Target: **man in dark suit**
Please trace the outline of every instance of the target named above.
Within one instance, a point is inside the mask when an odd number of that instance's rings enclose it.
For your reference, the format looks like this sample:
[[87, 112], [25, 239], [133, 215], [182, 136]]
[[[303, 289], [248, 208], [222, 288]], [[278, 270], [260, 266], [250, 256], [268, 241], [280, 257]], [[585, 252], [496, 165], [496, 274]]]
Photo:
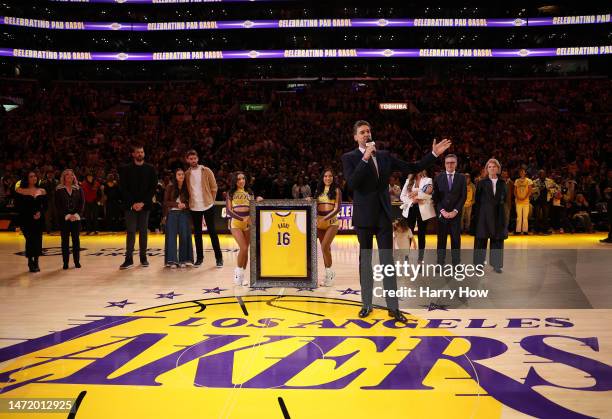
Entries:
[[[344, 175], [349, 187], [353, 192], [353, 210], [352, 223], [357, 233], [360, 249], [360, 278], [362, 301], [362, 306], [358, 317], [367, 317], [372, 311], [373, 278], [372, 273], [372, 259], [373, 237], [376, 235], [381, 265], [394, 265], [392, 253], [393, 245], [392, 216], [390, 198], [388, 190], [388, 178], [393, 171], [400, 171], [406, 173], [416, 173], [432, 165], [438, 156], [450, 146], [450, 141], [445, 139], [439, 143], [433, 142], [433, 150], [416, 163], [409, 163], [395, 158], [386, 151], [377, 151], [371, 139], [371, 127], [367, 121], [357, 121], [353, 127], [354, 140], [358, 143], [358, 148], [342, 156]], [[398, 307], [397, 297], [385, 294], [389, 315], [399, 321], [407, 321]], [[395, 274], [384, 276], [383, 283], [385, 291], [395, 291], [397, 287]]]
[[461, 231], [461, 214], [466, 198], [467, 191], [465, 175], [456, 172], [457, 162], [457, 157], [453, 154], [448, 154], [445, 159], [445, 171], [440, 173], [434, 180], [434, 185], [433, 198], [436, 205], [436, 209], [438, 224], [437, 251], [437, 264], [445, 264], [447, 236], [450, 232], [451, 240], [451, 244], [452, 264], [460, 264]]

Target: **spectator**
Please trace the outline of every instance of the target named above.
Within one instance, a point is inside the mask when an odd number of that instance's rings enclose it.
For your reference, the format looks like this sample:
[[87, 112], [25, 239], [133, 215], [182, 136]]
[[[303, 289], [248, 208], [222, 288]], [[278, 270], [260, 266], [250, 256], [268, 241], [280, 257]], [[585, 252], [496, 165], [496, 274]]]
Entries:
[[476, 188], [474, 184], [471, 180], [471, 175], [468, 173], [464, 173], [466, 180], [466, 184], [467, 190], [466, 195], [466, 199], [461, 217], [461, 222], [462, 232], [466, 233], [470, 232], [472, 212], [474, 201]]
[[550, 213], [551, 201], [554, 193], [555, 187], [554, 181], [546, 176], [546, 171], [542, 169], [538, 173], [538, 177], [533, 185], [534, 191], [532, 195], [534, 199], [534, 206], [536, 221], [535, 231], [541, 234], [550, 234]]
[[292, 197], [295, 199], [303, 199], [312, 197], [312, 193], [309, 185], [305, 183], [303, 175], [298, 175], [295, 183], [292, 188]]
[[120, 230], [121, 216], [121, 196], [120, 189], [115, 174], [111, 173], [107, 177], [106, 182], [102, 185], [101, 189], [103, 193], [103, 197], [105, 212], [105, 225], [107, 230], [114, 231]]
[[576, 225], [576, 229], [580, 229], [585, 232], [590, 234], [593, 230], [590, 214], [590, 207], [588, 202], [582, 193], [578, 193], [576, 196], [576, 200], [571, 208], [572, 215], [572, 219]]
[[398, 175], [392, 174], [389, 179], [389, 190], [390, 198], [392, 203], [400, 203], [402, 202], [400, 198], [402, 191], [402, 187], [400, 184], [400, 179]]
[[101, 196], [100, 183], [94, 179], [93, 173], [89, 172], [86, 176], [85, 180], [81, 182], [81, 187], [83, 191], [85, 200], [85, 206], [84, 215], [86, 222], [86, 236], [91, 234], [98, 235], [98, 213], [99, 201]]
[[526, 176], [526, 170], [522, 167], [519, 171], [519, 178], [514, 183], [516, 212], [517, 216], [516, 221], [516, 234], [528, 235], [529, 229], [530, 199], [533, 189], [533, 181]]
[[55, 178], [55, 170], [47, 170], [45, 179], [41, 183], [41, 187], [45, 190], [47, 194], [48, 204], [47, 210], [45, 212], [45, 220], [46, 232], [49, 233], [52, 231], [56, 230], [59, 224], [55, 204], [55, 195], [56, 189], [58, 182]]

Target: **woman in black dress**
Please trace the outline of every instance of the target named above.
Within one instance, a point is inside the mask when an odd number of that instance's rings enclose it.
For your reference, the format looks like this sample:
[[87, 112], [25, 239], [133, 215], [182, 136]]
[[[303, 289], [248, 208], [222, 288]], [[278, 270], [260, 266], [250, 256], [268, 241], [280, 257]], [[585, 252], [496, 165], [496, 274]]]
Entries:
[[55, 198], [56, 212], [60, 221], [61, 231], [61, 241], [63, 264], [63, 269], [68, 269], [69, 257], [69, 240], [72, 236], [73, 260], [76, 268], [81, 268], [80, 261], [80, 221], [84, 212], [85, 204], [84, 193], [71, 169], [66, 169], [62, 173], [59, 183], [56, 189]]
[[42, 188], [38, 188], [38, 177], [35, 172], [29, 171], [23, 179], [17, 189], [16, 200], [16, 208], [18, 212], [18, 221], [26, 242], [25, 247], [25, 253], [28, 260], [29, 272], [39, 272], [39, 257], [42, 253], [42, 236], [45, 228], [44, 219], [44, 214], [47, 207], [47, 198], [46, 191]]
[[487, 163], [485, 167], [487, 173], [486, 177], [481, 178], [477, 184], [473, 212], [475, 216], [474, 222], [475, 230], [474, 255], [474, 264], [484, 264], [486, 256], [487, 242], [490, 241], [490, 262], [496, 273], [501, 273], [503, 265], [503, 249], [504, 241], [508, 236], [506, 217], [504, 207], [506, 196], [508, 192], [505, 182], [499, 180], [499, 174], [501, 170], [501, 166], [498, 160], [491, 158]]

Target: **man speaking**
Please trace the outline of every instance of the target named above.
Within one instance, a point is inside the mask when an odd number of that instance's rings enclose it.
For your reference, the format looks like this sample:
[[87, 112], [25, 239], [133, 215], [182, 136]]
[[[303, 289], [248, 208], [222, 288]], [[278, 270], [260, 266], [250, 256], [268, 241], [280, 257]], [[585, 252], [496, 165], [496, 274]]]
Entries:
[[[353, 125], [353, 136], [358, 145], [358, 149], [345, 153], [342, 157], [344, 175], [350, 188], [353, 192], [353, 211], [352, 222], [357, 234], [360, 247], [360, 278], [362, 301], [362, 306], [358, 317], [367, 317], [372, 311], [373, 286], [372, 259], [373, 237], [376, 236], [379, 252], [380, 263], [384, 265], [393, 265], [393, 238], [391, 205], [388, 190], [388, 178], [393, 171], [400, 171], [406, 174], [420, 172], [433, 164], [438, 156], [451, 146], [451, 142], [445, 139], [439, 143], [433, 140], [433, 149], [418, 162], [410, 163], [394, 158], [386, 151], [377, 151], [375, 145], [372, 141], [371, 127], [368, 122], [361, 120]], [[383, 282], [389, 316], [398, 321], [407, 322], [399, 309], [397, 297], [389, 295], [389, 291], [397, 290], [396, 275], [384, 275]]]

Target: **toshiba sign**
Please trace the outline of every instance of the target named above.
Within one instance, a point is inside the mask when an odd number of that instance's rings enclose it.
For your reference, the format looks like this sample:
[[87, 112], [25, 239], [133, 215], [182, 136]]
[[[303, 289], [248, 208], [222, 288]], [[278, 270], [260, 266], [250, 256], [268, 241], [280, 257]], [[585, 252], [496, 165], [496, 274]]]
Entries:
[[379, 103], [379, 109], [384, 111], [393, 110], [407, 110], [408, 108], [408, 104], [406, 103]]

